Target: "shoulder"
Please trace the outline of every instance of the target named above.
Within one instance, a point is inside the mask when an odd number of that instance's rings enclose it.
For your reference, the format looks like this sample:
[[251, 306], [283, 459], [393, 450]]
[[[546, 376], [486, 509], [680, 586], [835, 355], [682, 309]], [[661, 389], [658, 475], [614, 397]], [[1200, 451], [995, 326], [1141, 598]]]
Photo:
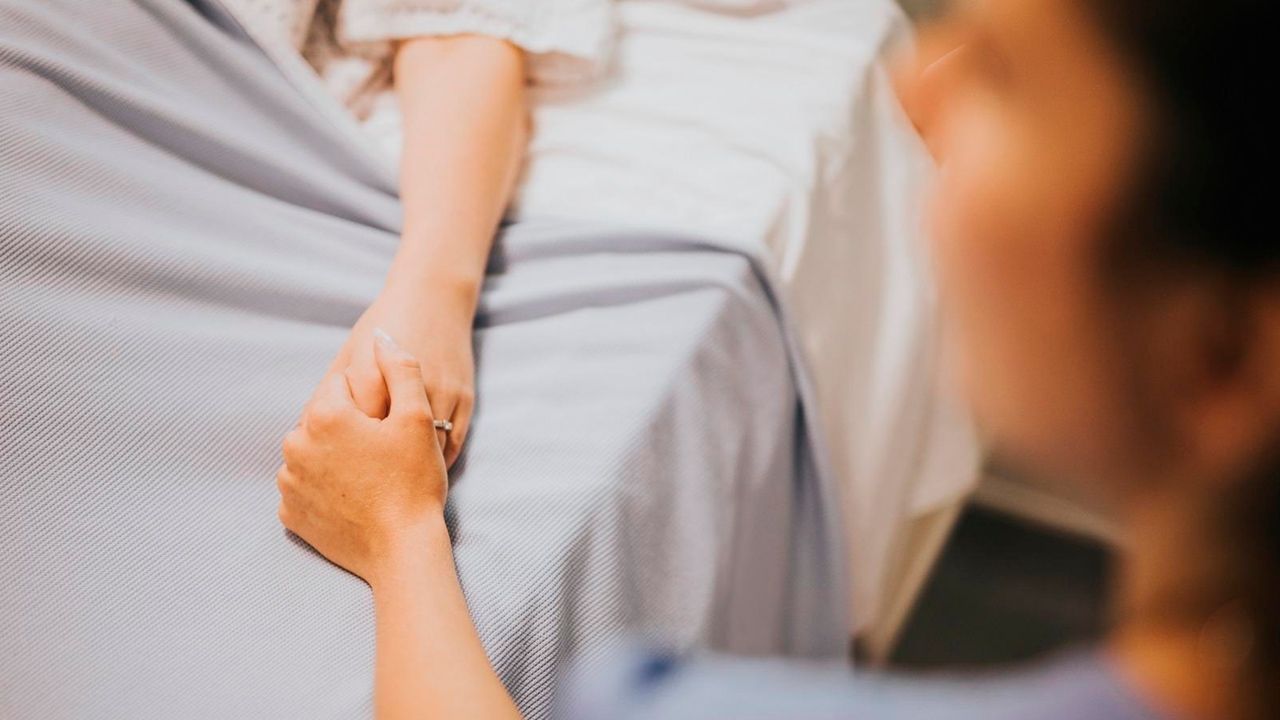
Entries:
[[563, 699], [561, 718], [584, 720], [660, 717], [672, 720], [704, 720], [731, 717], [741, 720], [779, 720], [803, 717], [858, 720], [1108, 720], [1159, 720], [1158, 716], [1138, 700], [1097, 657], [1091, 654], [1069, 656], [1022, 671], [985, 677], [907, 678], [866, 675], [839, 663], [714, 658], [692, 661], [632, 648], [584, 665], [575, 672]]

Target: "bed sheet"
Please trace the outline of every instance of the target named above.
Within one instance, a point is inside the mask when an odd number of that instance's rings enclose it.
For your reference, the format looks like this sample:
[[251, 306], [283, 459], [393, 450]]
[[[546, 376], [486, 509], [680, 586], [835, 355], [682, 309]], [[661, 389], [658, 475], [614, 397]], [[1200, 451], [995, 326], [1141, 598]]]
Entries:
[[[399, 208], [387, 174], [279, 74], [214, 6], [172, 0], [0, 0], [0, 418], [0, 717], [55, 719], [104, 715], [133, 718], [356, 718], [370, 715], [373, 637], [369, 589], [284, 532], [275, 517], [278, 444], [354, 320], [375, 294], [397, 243]], [[573, 223], [528, 221], [502, 232], [484, 289], [477, 333], [479, 407], [462, 467], [455, 473], [448, 512], [460, 577], [482, 639], [498, 672], [529, 718], [547, 715], [561, 662], [600, 651], [626, 632], [688, 648], [827, 656], [846, 647], [840, 532], [807, 418], [806, 388], [767, 278], [749, 256], [703, 241]]]
[[[942, 389], [933, 291], [921, 246], [920, 199], [932, 172], [924, 150], [903, 121], [887, 77], [886, 64], [910, 39], [910, 25], [894, 0], [785, 0], [718, 4], [661, 0], [620, 0], [617, 4], [620, 34], [615, 65], [600, 84], [584, 88], [536, 87], [530, 155], [512, 210], [515, 218], [569, 217], [665, 229], [728, 243], [760, 257], [780, 284], [815, 383], [826, 441], [844, 492], [855, 595], [851, 612], [861, 631], [879, 622], [893, 576], [912, 518], [965, 498], [976, 482], [980, 453], [968, 420]], [[399, 155], [399, 117], [391, 100], [364, 124], [390, 162]]]

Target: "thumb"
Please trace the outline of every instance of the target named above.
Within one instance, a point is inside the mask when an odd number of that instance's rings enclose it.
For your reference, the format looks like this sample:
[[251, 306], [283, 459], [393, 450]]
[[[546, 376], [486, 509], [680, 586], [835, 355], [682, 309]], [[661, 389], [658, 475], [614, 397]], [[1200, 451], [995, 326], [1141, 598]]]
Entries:
[[420, 362], [402, 348], [382, 329], [374, 329], [375, 345], [374, 352], [376, 361], [385, 381], [390, 397], [390, 415], [418, 413], [431, 417], [431, 410], [425, 392]]
[[309, 404], [345, 410], [353, 406], [354, 402], [345, 374], [340, 370], [330, 370], [317, 386]]

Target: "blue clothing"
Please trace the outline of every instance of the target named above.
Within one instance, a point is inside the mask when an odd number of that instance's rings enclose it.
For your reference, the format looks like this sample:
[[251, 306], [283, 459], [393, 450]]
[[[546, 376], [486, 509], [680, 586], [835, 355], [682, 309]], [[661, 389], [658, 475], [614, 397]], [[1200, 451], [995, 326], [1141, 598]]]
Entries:
[[602, 663], [591, 663], [570, 686], [560, 716], [568, 720], [626, 720], [656, 718], [673, 720], [1170, 720], [1140, 699], [1098, 654], [1078, 654], [1030, 669], [984, 679], [914, 680], [853, 673], [847, 666], [767, 660], [714, 660], [683, 662], [672, 658], [631, 652]]

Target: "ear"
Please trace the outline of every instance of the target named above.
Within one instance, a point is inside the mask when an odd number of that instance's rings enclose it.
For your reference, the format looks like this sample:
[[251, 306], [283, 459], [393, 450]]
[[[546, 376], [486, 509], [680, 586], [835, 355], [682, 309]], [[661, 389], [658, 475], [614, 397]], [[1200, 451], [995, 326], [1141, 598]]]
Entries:
[[1169, 388], [1178, 393], [1175, 418], [1195, 477], [1230, 480], [1242, 477], [1274, 440], [1280, 421], [1280, 287], [1249, 287], [1236, 279], [1231, 285], [1201, 292], [1199, 297], [1186, 298], [1179, 310], [1184, 325], [1182, 344], [1189, 351], [1169, 357], [1181, 370], [1171, 378], [1181, 387]]

